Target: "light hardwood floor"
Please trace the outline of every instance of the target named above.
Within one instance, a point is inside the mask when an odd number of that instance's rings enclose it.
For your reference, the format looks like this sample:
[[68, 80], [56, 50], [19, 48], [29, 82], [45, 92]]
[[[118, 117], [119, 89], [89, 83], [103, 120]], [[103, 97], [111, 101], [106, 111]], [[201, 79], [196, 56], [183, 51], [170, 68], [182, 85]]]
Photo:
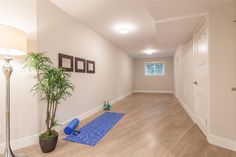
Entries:
[[[115, 104], [115, 105], [111, 111], [127, 113], [98, 144], [94, 147], [68, 142], [61, 139], [65, 135], [61, 134], [57, 149], [53, 153], [47, 154], [41, 153], [39, 146], [35, 145], [21, 150], [18, 152], [26, 152], [31, 157], [111, 157], [236, 157], [236, 153], [231, 151], [208, 144], [205, 137], [198, 128], [191, 120], [183, 109], [173, 95], [167, 94], [134, 94]], [[88, 122], [103, 112], [101, 112], [94, 115], [82, 122], [82, 125]]]

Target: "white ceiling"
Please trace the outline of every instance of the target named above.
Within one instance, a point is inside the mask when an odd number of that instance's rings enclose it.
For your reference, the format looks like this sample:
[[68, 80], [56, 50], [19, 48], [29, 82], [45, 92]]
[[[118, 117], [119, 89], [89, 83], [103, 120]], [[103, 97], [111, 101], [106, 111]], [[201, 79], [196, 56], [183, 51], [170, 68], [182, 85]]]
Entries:
[[[191, 36], [194, 30], [201, 21], [202, 18], [209, 8], [222, 4], [231, 0], [50, 0], [56, 5], [75, 18], [83, 22], [126, 52], [136, 58], [160, 57], [171, 56], [173, 55], [178, 45], [187, 41]], [[132, 26], [132, 31], [128, 34], [119, 34], [115, 29], [117, 25], [125, 25], [123, 24]], [[157, 49], [158, 53], [153, 54], [149, 56], [141, 52], [146, 49]]]

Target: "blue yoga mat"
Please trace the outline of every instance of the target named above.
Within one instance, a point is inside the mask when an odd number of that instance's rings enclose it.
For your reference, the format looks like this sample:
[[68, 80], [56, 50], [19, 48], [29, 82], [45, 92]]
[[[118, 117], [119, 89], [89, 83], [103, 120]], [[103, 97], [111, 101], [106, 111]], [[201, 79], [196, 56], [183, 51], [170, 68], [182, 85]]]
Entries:
[[74, 119], [65, 127], [64, 132], [67, 136], [68, 135], [72, 134], [75, 129], [76, 129], [79, 124], [79, 119], [76, 118]]
[[72, 134], [68, 136], [65, 138], [63, 139], [65, 140], [73, 142], [75, 142], [92, 146], [94, 146], [105, 136], [107, 132], [109, 132], [112, 127], [124, 116], [124, 113], [106, 112], [84, 126], [80, 129], [76, 131]]

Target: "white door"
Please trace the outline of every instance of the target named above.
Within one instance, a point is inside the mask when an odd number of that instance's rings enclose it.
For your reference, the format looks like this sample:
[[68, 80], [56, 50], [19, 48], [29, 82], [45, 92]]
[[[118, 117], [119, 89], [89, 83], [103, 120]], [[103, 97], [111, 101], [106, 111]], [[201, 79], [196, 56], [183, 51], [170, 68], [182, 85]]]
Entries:
[[194, 87], [194, 102], [196, 121], [197, 124], [204, 134], [207, 135], [207, 130], [208, 110], [208, 60], [208, 40], [207, 33], [206, 24], [204, 23], [199, 30], [195, 33], [194, 38], [194, 83], [193, 81]]

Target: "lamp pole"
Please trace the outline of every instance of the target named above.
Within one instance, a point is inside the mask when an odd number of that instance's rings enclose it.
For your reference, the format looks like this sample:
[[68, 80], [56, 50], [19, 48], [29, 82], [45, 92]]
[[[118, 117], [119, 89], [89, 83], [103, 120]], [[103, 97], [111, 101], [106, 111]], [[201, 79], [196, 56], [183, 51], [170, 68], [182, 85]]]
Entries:
[[[11, 59], [12, 60], [11, 56], [19, 56], [26, 55], [27, 53], [27, 37], [25, 32], [14, 27], [1, 24], [0, 25], [0, 55], [6, 57], [2, 58], [5, 60], [5, 64], [4, 64], [2, 69], [6, 79], [6, 112], [6, 122], [5, 126], [6, 134], [6, 141], [5, 139], [6, 145], [5, 151], [3, 157], [20, 157], [18, 155], [14, 155], [11, 148], [10, 137], [10, 124], [11, 126], [10, 119], [10, 79], [13, 69], [10, 63]], [[20, 155], [21, 157], [25, 157], [25, 155]]]
[[6, 145], [4, 155], [4, 157], [26, 157], [26, 155], [14, 155], [12, 149], [11, 150], [10, 137], [10, 79], [13, 69], [10, 63], [10, 62], [12, 59], [11, 57], [7, 56], [3, 58], [5, 60], [5, 64], [3, 66], [3, 72], [5, 76], [6, 80]]
[[5, 63], [3, 66], [3, 72], [5, 76], [6, 80], [6, 145], [4, 155], [4, 157], [15, 157], [15, 156], [12, 151], [10, 144], [10, 77], [12, 73], [13, 70], [11, 65], [10, 62], [12, 59], [9, 57], [4, 57]]

